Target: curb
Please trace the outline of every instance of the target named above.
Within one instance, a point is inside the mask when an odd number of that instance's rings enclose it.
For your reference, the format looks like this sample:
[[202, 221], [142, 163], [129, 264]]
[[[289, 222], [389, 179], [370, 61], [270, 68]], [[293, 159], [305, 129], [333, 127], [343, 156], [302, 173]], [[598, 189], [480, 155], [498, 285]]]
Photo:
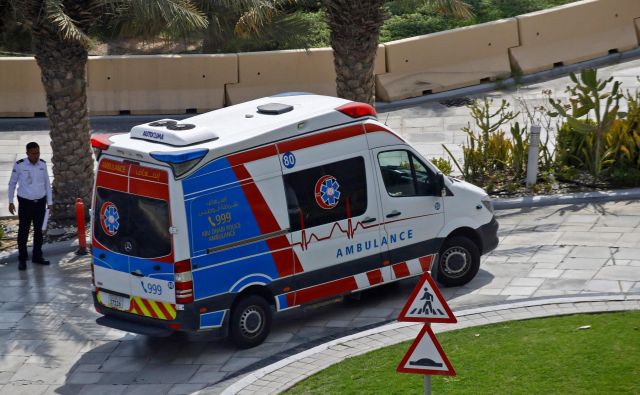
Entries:
[[[345, 359], [415, 338], [424, 323], [402, 322], [398, 321], [328, 342], [284, 359], [248, 374], [224, 388], [221, 394], [230, 395], [257, 391], [263, 393], [278, 393], [284, 391], [313, 374]], [[454, 312], [459, 322], [455, 324], [431, 324], [435, 333], [439, 333], [471, 327], [510, 321], [585, 313], [592, 313], [636, 310], [640, 310], [640, 293], [607, 294], [541, 298], [536, 300], [517, 301], [483, 307], [473, 307]], [[214, 387], [196, 392], [202, 395], [218, 391], [223, 388], [218, 384]], [[294, 378], [287, 379], [287, 372]]]
[[632, 189], [605, 191], [585, 192], [569, 194], [531, 196], [520, 197], [516, 198], [496, 199], [493, 200], [494, 209], [499, 210], [557, 205], [593, 203], [632, 200], [636, 200], [640, 199], [640, 188], [634, 188]]

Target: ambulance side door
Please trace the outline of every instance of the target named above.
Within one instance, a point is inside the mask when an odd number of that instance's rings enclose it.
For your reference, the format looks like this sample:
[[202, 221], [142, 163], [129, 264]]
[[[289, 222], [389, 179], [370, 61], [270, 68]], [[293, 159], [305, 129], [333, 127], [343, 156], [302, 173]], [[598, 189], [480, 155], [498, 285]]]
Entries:
[[405, 145], [398, 145], [373, 149], [372, 152], [380, 187], [379, 191], [386, 236], [385, 245], [392, 268], [393, 278], [401, 278], [428, 270], [431, 258], [424, 258], [437, 253], [440, 243], [436, 238], [444, 224], [444, 213], [443, 198], [437, 192], [435, 187], [436, 175], [410, 147]]

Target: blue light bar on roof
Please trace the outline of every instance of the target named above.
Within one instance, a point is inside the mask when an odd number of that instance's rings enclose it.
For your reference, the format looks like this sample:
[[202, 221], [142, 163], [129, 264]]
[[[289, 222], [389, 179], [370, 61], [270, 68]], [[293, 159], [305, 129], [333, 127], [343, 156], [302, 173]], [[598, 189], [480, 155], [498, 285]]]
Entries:
[[159, 161], [171, 164], [177, 164], [182, 163], [196, 159], [199, 159], [203, 157], [208, 153], [208, 149], [202, 148], [200, 149], [195, 149], [182, 151], [172, 152], [151, 152], [150, 156]]
[[173, 152], [151, 152], [149, 156], [159, 161], [164, 162], [170, 165], [176, 178], [180, 177], [188, 172], [195, 167], [208, 152], [210, 150], [203, 148], [195, 149]]

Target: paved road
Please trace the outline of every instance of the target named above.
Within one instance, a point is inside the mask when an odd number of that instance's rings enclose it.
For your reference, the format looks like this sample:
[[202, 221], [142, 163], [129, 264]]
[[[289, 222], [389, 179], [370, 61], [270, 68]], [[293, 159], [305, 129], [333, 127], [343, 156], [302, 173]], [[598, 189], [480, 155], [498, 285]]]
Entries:
[[[49, 267], [30, 267], [26, 273], [18, 272], [15, 261], [0, 266], [0, 393], [111, 394], [139, 393], [172, 394], [189, 393], [207, 387], [221, 390], [246, 373], [330, 339], [394, 320], [417, 280], [406, 280], [395, 286], [385, 286], [364, 294], [359, 302], [336, 303], [277, 316], [272, 334], [264, 344], [253, 349], [237, 351], [228, 342], [203, 335], [153, 339], [99, 327], [92, 322], [97, 316], [91, 304], [88, 259], [69, 254], [56, 257], [56, 263]], [[594, 205], [588, 204], [498, 211], [501, 242], [497, 250], [484, 258], [479, 276], [466, 286], [444, 289], [443, 293], [453, 308], [458, 309], [506, 301], [552, 296], [611, 293], [640, 293], [640, 202], [614, 202]]]

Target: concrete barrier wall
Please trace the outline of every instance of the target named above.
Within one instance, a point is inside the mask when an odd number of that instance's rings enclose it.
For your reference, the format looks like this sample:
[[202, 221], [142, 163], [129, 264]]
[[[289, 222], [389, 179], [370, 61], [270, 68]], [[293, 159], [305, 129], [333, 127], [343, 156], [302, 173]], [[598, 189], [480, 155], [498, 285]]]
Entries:
[[[621, 52], [638, 47], [640, 42], [640, 0], [587, 0], [560, 7], [500, 21], [386, 43], [378, 48], [375, 67], [377, 100], [390, 101], [469, 86], [521, 72], [527, 74], [603, 56], [613, 51]], [[90, 57], [88, 64], [88, 82], [89, 110], [92, 115], [128, 112], [133, 114], [201, 112], [284, 91], [305, 91], [330, 95], [336, 95], [333, 55], [330, 48], [219, 55], [179, 55]], [[40, 72], [34, 58], [1, 58], [0, 63], [0, 116], [32, 116], [46, 111], [45, 95], [40, 80]]]
[[225, 95], [225, 84], [237, 82], [237, 54], [229, 55], [178, 55], [90, 57], [88, 65], [88, 94], [90, 113], [94, 115], [117, 114], [126, 111], [132, 114], [168, 113], [183, 113], [187, 110], [201, 112], [223, 107]]
[[[335, 73], [332, 48], [317, 48], [316, 49], [245, 53], [238, 54], [238, 84], [227, 85], [227, 97], [229, 105], [235, 104], [261, 97], [288, 91], [301, 91], [327, 95], [336, 95]], [[380, 46], [377, 52], [375, 64], [375, 73], [385, 73], [385, 56], [384, 47]]]
[[550, 69], [556, 66], [572, 64], [607, 55], [612, 52], [621, 52], [638, 47], [638, 38], [635, 28], [634, 19], [640, 17], [640, 0], [589, 0], [516, 17], [518, 21], [520, 44], [517, 48], [512, 48], [510, 52], [514, 67], [523, 73], [528, 74]]
[[508, 48], [518, 45], [517, 21], [513, 18], [472, 26], [386, 43], [387, 74], [377, 76], [376, 93], [378, 100], [391, 101], [468, 86], [510, 75], [511, 71], [508, 54]]
[[40, 70], [36, 63], [35, 59], [31, 57], [18, 57], [14, 58], [5, 58], [0, 61], [0, 116], [5, 117], [33, 117], [35, 113], [44, 113], [46, 110], [46, 99], [44, 90], [41, 83]]

